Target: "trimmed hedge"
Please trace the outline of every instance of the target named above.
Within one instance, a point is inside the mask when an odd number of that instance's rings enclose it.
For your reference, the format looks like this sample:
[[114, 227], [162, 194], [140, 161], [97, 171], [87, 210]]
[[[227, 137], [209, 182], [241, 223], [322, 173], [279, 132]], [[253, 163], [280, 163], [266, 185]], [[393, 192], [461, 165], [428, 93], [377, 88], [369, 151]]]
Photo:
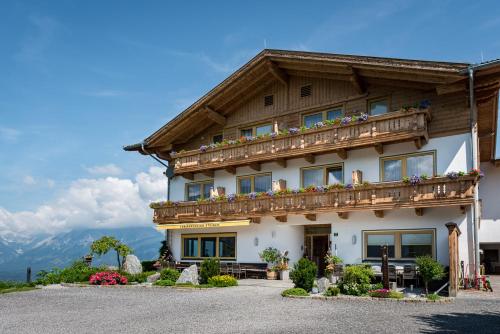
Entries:
[[159, 286], [173, 286], [175, 285], [175, 281], [170, 280], [166, 279], [167, 280], [159, 280], [154, 283], [154, 285]]
[[200, 268], [200, 273], [199, 277], [200, 281], [200, 284], [207, 284], [210, 278], [216, 276], [220, 275], [220, 262], [218, 259], [212, 258], [208, 258], [210, 259], [206, 259], [201, 263]]
[[339, 295], [340, 291], [340, 289], [338, 287], [334, 286], [329, 286], [325, 292], [324, 291], [324, 296], [335, 296]]
[[305, 258], [301, 258], [298, 262], [294, 264], [294, 267], [290, 273], [290, 277], [294, 284], [295, 288], [301, 288], [308, 292], [311, 291], [314, 283], [314, 281], [317, 275], [317, 267], [315, 263]]
[[291, 296], [309, 296], [308, 292], [302, 288], [291, 288], [289, 289], [285, 290], [280, 294], [284, 297]]
[[237, 286], [238, 284], [237, 280], [233, 277], [229, 275], [219, 275], [211, 277], [208, 280], [208, 284], [213, 286], [216, 287], [224, 287]]
[[167, 269], [163, 269], [160, 273], [160, 280], [169, 280], [175, 282], [176, 282], [179, 277], [180, 277], [180, 273], [177, 270], [169, 268], [165, 268]]

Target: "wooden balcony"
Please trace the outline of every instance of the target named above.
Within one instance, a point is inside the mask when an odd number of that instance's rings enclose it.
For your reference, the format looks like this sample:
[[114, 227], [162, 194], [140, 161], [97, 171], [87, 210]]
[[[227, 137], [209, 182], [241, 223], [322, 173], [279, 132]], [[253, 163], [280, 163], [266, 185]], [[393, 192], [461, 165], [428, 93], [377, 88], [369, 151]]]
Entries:
[[387, 182], [358, 186], [353, 189], [337, 189], [324, 192], [309, 192], [270, 196], [266, 195], [252, 199], [238, 199], [230, 202], [226, 200], [206, 203], [186, 202], [155, 205], [153, 221], [157, 224], [170, 224], [168, 223], [215, 221], [237, 219], [252, 219], [257, 222], [261, 216], [273, 216], [280, 221], [286, 221], [287, 214], [303, 214], [307, 219], [314, 220], [317, 213], [326, 212], [336, 212], [342, 218], [348, 218], [348, 211], [370, 210], [374, 212], [377, 217], [383, 217], [384, 211], [399, 208], [414, 208], [417, 215], [422, 215], [425, 208], [458, 206], [465, 212], [465, 207], [473, 202], [474, 185], [478, 178], [470, 176], [464, 176], [454, 180], [444, 177], [434, 178], [426, 180], [415, 186], [401, 182]]
[[314, 163], [314, 155], [332, 152], [336, 152], [342, 159], [346, 159], [348, 150], [373, 146], [379, 154], [383, 153], [383, 144], [407, 141], [414, 141], [418, 148], [428, 140], [428, 122], [430, 118], [429, 110], [414, 109], [413, 111], [399, 111], [377, 116], [369, 117], [367, 121], [361, 123], [333, 126], [327, 126], [316, 129], [310, 129], [304, 132], [293, 135], [286, 135], [273, 138], [267, 137], [249, 142], [224, 146], [210, 149], [204, 152], [197, 150], [179, 153], [175, 155], [174, 171], [176, 175], [182, 174], [188, 178], [192, 178], [192, 173], [201, 172], [211, 176], [214, 169], [225, 169], [234, 174], [235, 167], [248, 165], [259, 171], [261, 162], [277, 161], [281, 166], [286, 167], [286, 159], [304, 157], [310, 162]]

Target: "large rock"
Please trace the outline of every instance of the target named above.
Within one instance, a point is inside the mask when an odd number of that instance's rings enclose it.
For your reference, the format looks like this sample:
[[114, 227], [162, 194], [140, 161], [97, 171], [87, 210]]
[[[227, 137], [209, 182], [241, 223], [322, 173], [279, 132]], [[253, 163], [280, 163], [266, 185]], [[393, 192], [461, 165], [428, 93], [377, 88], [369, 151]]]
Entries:
[[127, 255], [125, 261], [123, 265], [123, 269], [126, 273], [133, 274], [137, 274], [142, 273], [142, 265], [137, 256], [133, 255]]
[[160, 273], [156, 273], [154, 274], [153, 274], [147, 277], [147, 282], [150, 283], [154, 283], [158, 280], [160, 279]]
[[330, 281], [325, 277], [323, 277], [317, 280], [318, 291], [319, 293], [323, 293], [327, 290], [330, 285]]
[[198, 277], [198, 270], [196, 265], [195, 264], [183, 270], [180, 276], [176, 282], [177, 283], [192, 283], [193, 285], [197, 285], [199, 284]]

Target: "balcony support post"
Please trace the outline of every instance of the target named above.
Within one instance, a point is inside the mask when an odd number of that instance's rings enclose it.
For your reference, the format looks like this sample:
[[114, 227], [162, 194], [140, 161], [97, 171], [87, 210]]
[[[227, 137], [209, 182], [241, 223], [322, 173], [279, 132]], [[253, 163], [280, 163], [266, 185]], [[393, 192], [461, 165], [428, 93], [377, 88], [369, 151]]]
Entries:
[[214, 176], [214, 170], [205, 170], [201, 172], [203, 173], [202, 174], [210, 178], [213, 178]]
[[287, 167], [287, 163], [286, 159], [277, 159], [276, 161], [279, 166], [283, 168], [286, 168]]
[[253, 162], [249, 164], [249, 167], [254, 170], [257, 171], [261, 171], [261, 164], [257, 162]]
[[311, 164], [314, 164], [315, 162], [315, 156], [312, 154], [308, 154], [304, 156], [304, 159]]
[[384, 211], [382, 210], [374, 210], [374, 213], [377, 218], [384, 218]]
[[194, 174], [192, 173], [183, 173], [182, 175], [185, 179], [192, 180], [190, 181], [194, 180]]
[[415, 212], [417, 216], [423, 216], [424, 214], [424, 208], [415, 208]]
[[234, 175], [235, 173], [236, 175], [236, 167], [234, 166], [227, 166], [224, 168], [226, 171], [227, 172]]
[[283, 222], [281, 223], [287, 222], [287, 215], [279, 215], [281, 216], [277, 216], [273, 217], [279, 222]]
[[347, 151], [346, 149], [338, 149], [336, 152], [339, 157], [343, 160], [346, 160], [348, 156]]
[[379, 143], [380, 144], [376, 144], [374, 147], [375, 151], [379, 154], [382, 155], [384, 151], [383, 146], [383, 144]]
[[316, 221], [317, 219], [317, 218], [316, 214], [306, 214], [304, 215], [306, 219], [312, 221]]
[[338, 217], [342, 219], [348, 219], [348, 212], [338, 212]]

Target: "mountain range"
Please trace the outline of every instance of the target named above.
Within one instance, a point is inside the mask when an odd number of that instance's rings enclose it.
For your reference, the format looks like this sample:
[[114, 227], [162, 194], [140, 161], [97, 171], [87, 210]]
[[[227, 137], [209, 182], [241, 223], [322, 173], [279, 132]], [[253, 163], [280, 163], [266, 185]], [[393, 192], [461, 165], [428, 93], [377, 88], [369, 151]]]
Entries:
[[[82, 229], [56, 235], [41, 235], [21, 241], [4, 240], [0, 236], [0, 280], [25, 280], [27, 267], [31, 266], [34, 280], [38, 271], [51, 269], [55, 267], [62, 268], [81, 258], [89, 252], [90, 243], [105, 235], [112, 236], [131, 247], [137, 257], [141, 260], [152, 260], [158, 258], [158, 251], [164, 238], [164, 234], [157, 231], [151, 227], [135, 227], [131, 228], [109, 229]], [[93, 261], [94, 265], [105, 264], [116, 266], [116, 256], [114, 252], [110, 253]]]

